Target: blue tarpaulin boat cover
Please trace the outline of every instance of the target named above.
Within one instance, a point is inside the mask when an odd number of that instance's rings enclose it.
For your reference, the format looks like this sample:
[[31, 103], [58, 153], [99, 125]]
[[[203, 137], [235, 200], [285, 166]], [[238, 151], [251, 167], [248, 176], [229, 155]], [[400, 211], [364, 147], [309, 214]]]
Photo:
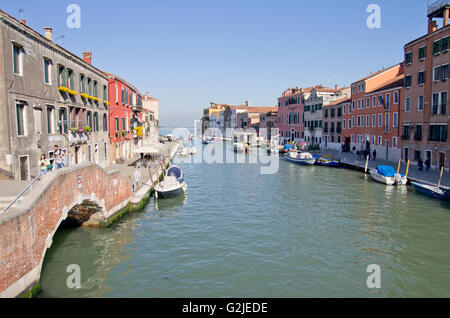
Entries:
[[379, 165], [381, 166], [377, 166], [377, 169], [378, 173], [386, 177], [394, 177], [394, 175], [398, 172], [391, 166], [385, 166]]
[[167, 171], [166, 175], [169, 176], [174, 176], [178, 179], [182, 177], [182, 173], [181, 169], [177, 166], [171, 166]]

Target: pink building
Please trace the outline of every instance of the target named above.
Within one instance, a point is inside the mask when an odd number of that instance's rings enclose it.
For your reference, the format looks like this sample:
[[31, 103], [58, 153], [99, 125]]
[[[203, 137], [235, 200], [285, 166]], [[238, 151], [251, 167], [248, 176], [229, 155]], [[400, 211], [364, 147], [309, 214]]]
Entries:
[[159, 105], [159, 100], [155, 98], [151, 97], [150, 97], [148, 92], [146, 92], [142, 99], [143, 103], [143, 107], [148, 110], [153, 112], [154, 116], [154, 118], [158, 123], [159, 121], [159, 117], [158, 113]]
[[283, 92], [282, 96], [278, 98], [278, 116], [275, 128], [279, 128], [280, 136], [282, 140], [286, 141], [295, 140], [296, 142], [303, 141], [303, 135], [304, 127], [303, 123], [304, 101], [309, 95], [312, 88], [297, 88], [291, 88]]

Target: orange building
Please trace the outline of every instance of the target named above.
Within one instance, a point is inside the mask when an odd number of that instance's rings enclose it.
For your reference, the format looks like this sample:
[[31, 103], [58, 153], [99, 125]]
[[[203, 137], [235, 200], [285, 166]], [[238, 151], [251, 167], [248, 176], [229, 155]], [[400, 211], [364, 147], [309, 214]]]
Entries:
[[385, 69], [383, 69], [360, 80], [352, 83], [351, 88], [352, 92], [351, 103], [343, 109], [343, 114], [342, 133], [344, 141], [345, 151], [351, 151], [354, 147], [358, 150], [366, 148], [366, 142], [370, 141], [371, 151], [376, 150], [378, 158], [394, 161], [398, 160], [401, 156], [401, 148], [399, 142], [400, 107], [403, 93], [404, 69], [403, 62]]
[[[449, 50], [450, 28], [448, 21], [450, 13], [450, 1], [437, 1], [428, 7], [428, 33], [421, 37], [406, 44], [404, 48], [405, 54], [405, 99], [402, 105], [402, 157], [405, 161], [409, 159], [415, 165], [420, 157], [425, 162], [429, 158], [432, 168], [444, 167], [449, 170], [450, 145], [448, 135], [449, 116], [447, 111], [449, 84], [448, 78], [449, 72], [450, 54]], [[442, 20], [438, 29], [436, 19]]]

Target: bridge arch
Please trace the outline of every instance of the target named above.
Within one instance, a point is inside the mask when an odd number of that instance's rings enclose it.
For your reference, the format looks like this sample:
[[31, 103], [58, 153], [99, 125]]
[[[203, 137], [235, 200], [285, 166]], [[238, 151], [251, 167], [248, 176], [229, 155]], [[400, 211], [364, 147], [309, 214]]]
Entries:
[[128, 203], [132, 196], [132, 186], [128, 179], [118, 171], [108, 172], [96, 164], [90, 163], [59, 170], [43, 177], [24, 199], [23, 205], [19, 210], [9, 211], [0, 215], [0, 297], [16, 297], [22, 295], [38, 284], [44, 258], [48, 248], [52, 245], [54, 235], [63, 221], [67, 219], [72, 210], [85, 202], [90, 202], [98, 207], [95, 217], [99, 220], [104, 220], [121, 211]]

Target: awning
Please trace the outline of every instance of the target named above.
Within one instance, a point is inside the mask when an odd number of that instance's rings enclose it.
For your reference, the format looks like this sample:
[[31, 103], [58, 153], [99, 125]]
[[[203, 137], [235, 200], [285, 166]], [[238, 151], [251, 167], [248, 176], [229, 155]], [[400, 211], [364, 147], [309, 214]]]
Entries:
[[134, 152], [135, 153], [153, 154], [158, 153], [164, 148], [164, 145], [159, 143], [155, 143], [153, 144], [145, 145], [141, 147], [135, 149]]

